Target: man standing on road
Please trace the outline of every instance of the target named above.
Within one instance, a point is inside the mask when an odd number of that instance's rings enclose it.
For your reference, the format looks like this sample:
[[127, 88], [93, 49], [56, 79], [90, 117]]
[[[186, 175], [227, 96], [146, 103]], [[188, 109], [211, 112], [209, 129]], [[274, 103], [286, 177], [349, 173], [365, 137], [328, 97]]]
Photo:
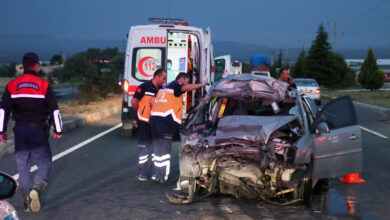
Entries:
[[153, 105], [150, 119], [151, 123], [153, 141], [154, 157], [154, 164], [156, 171], [156, 181], [160, 183], [166, 183], [170, 172], [170, 153], [174, 131], [180, 127], [183, 111], [183, 93], [200, 88], [208, 84], [206, 81], [201, 84], [189, 84], [189, 78], [187, 74], [183, 73], [179, 73], [175, 80], [168, 84], [164, 88], [160, 89]]
[[[12, 117], [15, 122], [14, 130], [15, 142], [15, 159], [19, 176], [19, 186], [24, 198], [24, 211], [29, 212], [29, 211], [38, 212], [41, 207], [40, 197], [44, 188], [48, 183], [48, 178], [52, 163], [52, 156], [48, 139], [49, 135], [50, 121], [54, 123], [54, 139], [62, 138], [62, 121], [54, 92], [49, 82], [37, 76], [39, 59], [36, 53], [29, 52], [24, 55], [23, 60], [23, 65], [24, 73], [8, 83], [2, 96], [2, 100], [0, 108], [0, 140], [5, 143], [7, 142], [7, 135], [6, 130], [10, 114], [12, 111]], [[31, 158], [38, 168], [34, 180], [30, 174]]]
[[138, 123], [138, 136], [139, 158], [139, 171], [138, 180], [143, 181], [148, 181], [147, 171], [149, 166], [148, 162], [149, 152], [151, 151], [152, 143], [152, 137], [150, 124], [149, 120], [151, 112], [151, 108], [153, 103], [154, 98], [157, 93], [159, 88], [166, 82], [167, 78], [167, 72], [163, 69], [158, 69], [154, 74], [153, 79], [143, 83], [137, 88], [133, 98], [131, 102], [133, 108], [137, 111]]
[[289, 72], [287, 68], [281, 68], [279, 72], [279, 81], [286, 82], [290, 84], [290, 88], [291, 87], [296, 89], [297, 87], [289, 73]]

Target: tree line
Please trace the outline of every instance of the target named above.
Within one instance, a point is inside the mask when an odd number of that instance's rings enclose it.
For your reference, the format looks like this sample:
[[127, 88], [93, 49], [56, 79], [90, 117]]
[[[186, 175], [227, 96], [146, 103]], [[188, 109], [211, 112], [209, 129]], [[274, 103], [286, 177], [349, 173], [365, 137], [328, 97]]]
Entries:
[[119, 52], [118, 48], [109, 48], [102, 50], [95, 48], [90, 48], [83, 52], [78, 53], [65, 60], [63, 68], [53, 72], [52, 76], [57, 78], [61, 82], [82, 82], [79, 88], [82, 102], [86, 103], [106, 97], [110, 92], [119, 93], [121, 88], [118, 85], [118, 76], [123, 71], [124, 65], [124, 53]]
[[[295, 78], [314, 78], [319, 84], [328, 88], [347, 88], [356, 84], [356, 72], [348, 66], [343, 56], [333, 50], [328, 40], [328, 34], [325, 30], [323, 24], [320, 24], [316, 37], [307, 53], [303, 48], [296, 61], [295, 65], [291, 67], [291, 75]], [[376, 90], [383, 86], [385, 77], [384, 72], [379, 69], [376, 63], [376, 59], [372, 49], [370, 47], [367, 56], [360, 70], [358, 77], [358, 81], [362, 87], [372, 90]], [[284, 67], [289, 68], [288, 62], [283, 62], [283, 56], [280, 50], [277, 61], [271, 66], [271, 76], [278, 77], [277, 69]]]

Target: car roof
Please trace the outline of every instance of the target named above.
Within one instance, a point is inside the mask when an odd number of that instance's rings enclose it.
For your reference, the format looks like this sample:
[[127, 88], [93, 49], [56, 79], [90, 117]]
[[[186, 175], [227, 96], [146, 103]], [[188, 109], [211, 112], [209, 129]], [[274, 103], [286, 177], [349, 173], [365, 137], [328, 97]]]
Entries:
[[281, 102], [293, 102], [294, 99], [289, 96], [288, 93], [289, 84], [275, 79], [275, 78], [250, 74], [242, 74], [238, 75], [234, 74], [227, 77], [219, 81], [212, 86], [206, 98], [211, 99], [215, 97], [222, 97], [231, 98], [239, 100], [260, 100], [264, 103]]
[[316, 83], [316, 80], [312, 78], [294, 78], [294, 81], [315, 81]]

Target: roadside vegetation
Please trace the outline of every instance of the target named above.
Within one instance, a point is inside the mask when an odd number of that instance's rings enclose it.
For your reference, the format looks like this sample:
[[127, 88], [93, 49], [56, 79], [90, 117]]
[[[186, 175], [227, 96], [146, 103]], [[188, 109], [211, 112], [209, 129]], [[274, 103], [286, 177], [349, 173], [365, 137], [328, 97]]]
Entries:
[[64, 63], [64, 67], [53, 72], [52, 78], [57, 79], [61, 86], [70, 85], [70, 87], [77, 87], [80, 92], [79, 104], [87, 104], [90, 102], [101, 100], [106, 98], [108, 94], [117, 93], [118, 95], [121, 91], [118, 85], [118, 80], [120, 72], [123, 71], [124, 63], [124, 53], [119, 52], [118, 48], [109, 48], [102, 50], [95, 48], [91, 48], [86, 51], [78, 53], [67, 59]]
[[361, 102], [364, 103], [383, 107], [388, 108], [390, 108], [390, 91], [371, 91], [373, 92], [367, 91], [329, 91], [325, 91], [327, 90], [323, 91], [323, 94], [333, 97], [339, 97], [349, 95], [355, 101]]
[[86, 116], [92, 113], [102, 111], [102, 110], [112, 108], [121, 104], [122, 96], [118, 94], [113, 94], [102, 100], [89, 102], [89, 103], [84, 105], [80, 105], [78, 100], [74, 100], [61, 102], [60, 101], [59, 106], [63, 120], [65, 121], [81, 117]]
[[[317, 35], [308, 52], [303, 49], [297, 59], [295, 65], [291, 69], [291, 75], [295, 78], [314, 78], [320, 84], [322, 93], [334, 97], [349, 95], [356, 101], [379, 106], [390, 108], [390, 102], [388, 101], [390, 97], [390, 91], [376, 91], [383, 86], [385, 78], [383, 71], [379, 70], [373, 50], [369, 47], [367, 55], [358, 75], [356, 74], [355, 70], [351, 69], [346, 63], [344, 57], [333, 49], [328, 41], [328, 34], [325, 30], [322, 23], [317, 30]], [[288, 62], [283, 62], [283, 56], [280, 51], [277, 61], [273, 65], [271, 69], [273, 76], [277, 78], [277, 69], [283, 67], [288, 67]], [[337, 91], [348, 89], [369, 89], [366, 91]]]
[[329, 88], [340, 88], [351, 87], [356, 84], [355, 75], [354, 71], [346, 64], [344, 57], [340, 54], [333, 50], [328, 40], [328, 34], [325, 30], [323, 24], [318, 27], [316, 39], [313, 42], [308, 52], [302, 50], [295, 64], [291, 69], [291, 73], [294, 78], [314, 78], [322, 86]]
[[360, 73], [358, 78], [359, 82], [364, 88], [369, 89], [372, 91], [376, 90], [380, 88], [384, 85], [385, 75], [383, 71], [379, 69], [377, 65], [375, 56], [372, 49], [370, 48], [369, 50], [366, 58], [362, 65]]

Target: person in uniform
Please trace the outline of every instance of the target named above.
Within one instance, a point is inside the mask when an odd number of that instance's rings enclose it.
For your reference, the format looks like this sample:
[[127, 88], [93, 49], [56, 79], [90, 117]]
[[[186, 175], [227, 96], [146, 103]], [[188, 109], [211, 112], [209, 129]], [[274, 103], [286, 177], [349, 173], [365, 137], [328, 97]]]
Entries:
[[149, 120], [151, 112], [151, 108], [153, 103], [154, 98], [157, 94], [158, 90], [162, 85], [166, 83], [167, 77], [167, 72], [163, 69], [156, 70], [152, 79], [143, 83], [137, 88], [133, 98], [131, 102], [133, 108], [137, 111], [138, 125], [138, 136], [139, 158], [139, 169], [138, 180], [143, 181], [148, 181], [148, 174], [147, 176], [149, 165], [149, 154], [151, 150], [152, 144], [152, 137], [150, 124]]
[[[38, 212], [41, 207], [40, 197], [43, 189], [48, 183], [49, 174], [52, 164], [52, 155], [48, 139], [51, 122], [54, 124], [54, 139], [62, 138], [62, 120], [53, 89], [48, 81], [37, 76], [39, 59], [37, 54], [31, 52], [24, 54], [22, 65], [23, 65], [24, 73], [8, 83], [2, 96], [2, 101], [0, 107], [0, 140], [5, 143], [7, 142], [7, 125], [11, 111], [12, 117], [15, 122], [14, 130], [15, 142], [15, 159], [19, 176], [19, 184], [24, 200], [24, 211], [29, 212], [29, 211]], [[31, 158], [38, 168], [36, 174], [33, 179], [30, 171], [31, 165]]]
[[191, 91], [202, 87], [208, 84], [206, 81], [201, 84], [189, 84], [189, 76], [185, 73], [179, 73], [175, 80], [159, 90], [152, 107], [151, 115], [150, 119], [153, 142], [154, 156], [154, 163], [156, 178], [155, 180], [159, 183], [166, 183], [170, 172], [170, 160], [171, 156], [170, 153], [174, 132], [180, 127], [183, 111], [183, 96], [185, 92]]

